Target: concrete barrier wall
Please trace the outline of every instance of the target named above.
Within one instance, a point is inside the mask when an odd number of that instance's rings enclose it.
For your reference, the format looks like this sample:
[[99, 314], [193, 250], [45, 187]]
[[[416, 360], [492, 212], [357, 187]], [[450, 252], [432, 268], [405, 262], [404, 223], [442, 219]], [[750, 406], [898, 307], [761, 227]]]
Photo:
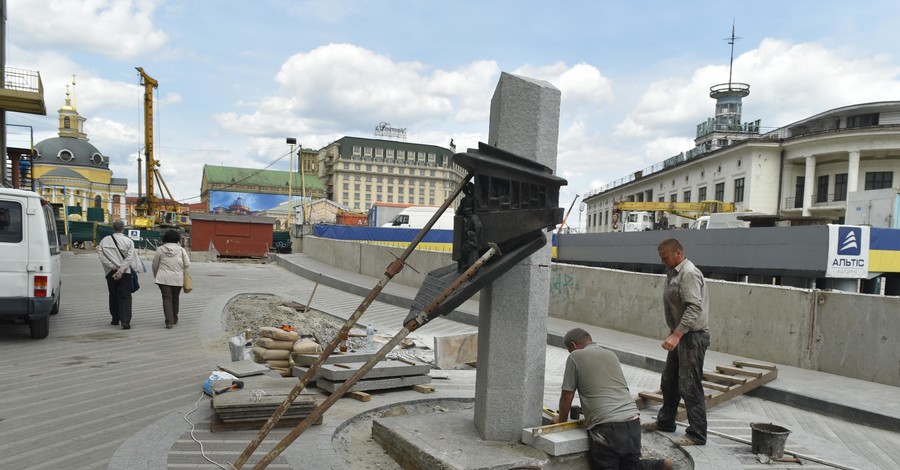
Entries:
[[818, 298], [813, 342], [815, 346], [812, 361], [815, 369], [837, 374], [896, 386], [900, 386], [900, 298], [838, 292], [817, 292]]
[[[900, 387], [900, 298], [709, 280], [712, 350], [754, 359], [827, 372]], [[554, 263], [551, 272], [549, 316], [662, 340], [668, 333], [662, 311], [662, 293], [664, 276]], [[379, 278], [394, 256], [380, 246], [306, 237], [303, 246], [306, 255], [339, 268]], [[428, 271], [452, 263], [450, 253], [416, 251], [407, 261], [421, 273], [406, 268], [394, 279], [401, 284], [417, 288]]]

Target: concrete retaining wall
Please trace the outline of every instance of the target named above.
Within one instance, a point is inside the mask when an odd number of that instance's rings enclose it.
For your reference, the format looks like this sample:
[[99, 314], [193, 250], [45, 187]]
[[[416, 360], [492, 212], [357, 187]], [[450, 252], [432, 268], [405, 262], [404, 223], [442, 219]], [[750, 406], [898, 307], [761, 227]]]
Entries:
[[[816, 370], [900, 387], [900, 298], [709, 280], [712, 350], [764, 361]], [[648, 337], [664, 338], [668, 332], [663, 318], [661, 297], [664, 276], [554, 263], [551, 272], [549, 316]], [[304, 255], [349, 271], [379, 278], [393, 258], [384, 247], [309, 237], [304, 237]], [[417, 251], [407, 260], [420, 274], [406, 267], [394, 280], [401, 284], [417, 288], [428, 270], [453, 263], [449, 253]], [[391, 249], [397, 256], [402, 251]]]

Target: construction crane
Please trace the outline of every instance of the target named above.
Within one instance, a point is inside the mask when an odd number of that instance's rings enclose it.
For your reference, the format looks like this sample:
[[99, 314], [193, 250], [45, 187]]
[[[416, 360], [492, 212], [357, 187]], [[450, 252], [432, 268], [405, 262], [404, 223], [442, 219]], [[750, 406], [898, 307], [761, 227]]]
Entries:
[[[142, 67], [135, 67], [141, 78], [140, 83], [144, 88], [143, 102], [144, 116], [144, 167], [146, 192], [144, 196], [140, 194], [136, 209], [137, 215], [133, 225], [138, 228], [147, 230], [159, 228], [181, 228], [181, 222], [177, 209], [177, 204], [159, 172], [160, 163], [154, 156], [153, 101], [153, 90], [158, 87], [158, 81], [148, 75]], [[164, 204], [160, 208], [159, 199], [155, 194], [154, 181], [158, 182], [168, 196], [168, 200], [174, 205], [170, 209]]]

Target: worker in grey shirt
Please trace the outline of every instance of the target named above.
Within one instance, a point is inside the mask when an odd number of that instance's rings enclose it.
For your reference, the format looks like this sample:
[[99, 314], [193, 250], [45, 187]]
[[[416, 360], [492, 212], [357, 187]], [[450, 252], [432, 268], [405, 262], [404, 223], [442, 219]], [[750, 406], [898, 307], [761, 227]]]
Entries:
[[663, 299], [665, 320], [671, 332], [661, 345], [668, 353], [661, 381], [663, 404], [654, 422], [643, 425], [645, 429], [672, 432], [676, 429], [675, 420], [680, 400], [684, 399], [689, 425], [683, 437], [674, 442], [679, 445], [705, 445], [707, 437], [707, 425], [704, 390], [702, 386], [705, 352], [710, 343], [708, 324], [708, 298], [706, 282], [700, 270], [689, 260], [684, 257], [683, 247], [678, 240], [672, 238], [662, 241], [658, 246], [658, 253], [667, 270]]
[[565, 334], [564, 343], [570, 354], [566, 363], [559, 403], [558, 415], [553, 418], [553, 423], [564, 422], [569, 415], [576, 390], [584, 411], [589, 440], [591, 469], [657, 469], [671, 470], [675, 464], [670, 460], [640, 460], [641, 450], [641, 430], [638, 410], [631, 396], [618, 359], [614, 353], [593, 343], [590, 334], [581, 328], [576, 328]]

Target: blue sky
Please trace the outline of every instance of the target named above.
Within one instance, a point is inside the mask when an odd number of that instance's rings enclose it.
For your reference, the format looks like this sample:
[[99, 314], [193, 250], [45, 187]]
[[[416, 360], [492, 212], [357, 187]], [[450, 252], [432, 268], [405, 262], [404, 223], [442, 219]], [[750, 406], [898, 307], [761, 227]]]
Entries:
[[[446, 146], [452, 137], [461, 150], [487, 138], [490, 99], [501, 71], [547, 80], [562, 91], [558, 173], [570, 181], [559, 199], [566, 208], [575, 196], [693, 147], [694, 126], [714, 114], [708, 87], [727, 81], [732, 21], [736, 26], [734, 81], [750, 83], [750, 95], [744, 99], [743, 121], [762, 120], [763, 132], [835, 107], [864, 102], [900, 99], [900, 34], [891, 21], [900, 15], [900, 1], [618, 2], [592, 1], [322, 1], [8, 0], [7, 65], [41, 71], [49, 117], [9, 113], [7, 122], [32, 126], [37, 140], [56, 135], [56, 111], [64, 102], [66, 85], [76, 74], [75, 100], [91, 142], [109, 157], [115, 176], [128, 178], [130, 193], [137, 190], [137, 155], [142, 146], [142, 90], [134, 67], [141, 66], [158, 81], [156, 156], [165, 180], [177, 198], [197, 202], [204, 163], [263, 168], [288, 153], [285, 137], [296, 137], [306, 148], [319, 148], [344, 135], [370, 137], [379, 121], [408, 129], [409, 141]], [[10, 146], [23, 143], [22, 129], [10, 128]], [[271, 168], [288, 170], [287, 157]]]

